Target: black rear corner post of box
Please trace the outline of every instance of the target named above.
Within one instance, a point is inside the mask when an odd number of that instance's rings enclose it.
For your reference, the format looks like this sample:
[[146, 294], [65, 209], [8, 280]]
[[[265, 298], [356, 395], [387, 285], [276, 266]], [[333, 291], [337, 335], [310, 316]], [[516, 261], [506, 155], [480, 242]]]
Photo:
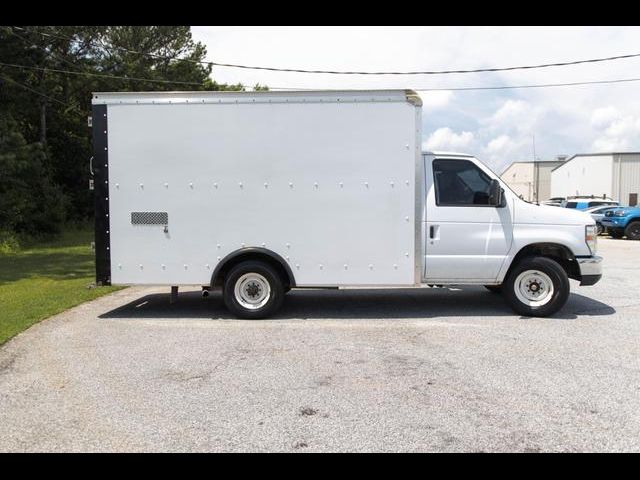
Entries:
[[108, 151], [107, 105], [93, 105], [92, 110], [93, 146], [94, 151], [92, 165], [94, 179], [95, 211], [95, 227], [96, 285], [111, 285], [110, 236], [109, 198]]

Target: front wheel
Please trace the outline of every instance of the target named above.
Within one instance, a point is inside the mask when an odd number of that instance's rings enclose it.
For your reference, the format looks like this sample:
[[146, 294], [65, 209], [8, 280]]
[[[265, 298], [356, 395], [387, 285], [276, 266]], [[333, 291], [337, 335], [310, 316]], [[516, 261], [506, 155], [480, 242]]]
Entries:
[[516, 312], [525, 316], [544, 317], [554, 314], [564, 306], [570, 293], [570, 284], [565, 270], [554, 260], [544, 257], [529, 257], [522, 260], [512, 268], [503, 284], [504, 295], [507, 301]]
[[625, 232], [626, 237], [631, 240], [640, 240], [640, 221], [633, 221], [626, 227]]
[[241, 318], [250, 319], [258, 319], [267, 317], [275, 313], [281, 307], [284, 296], [284, 287], [279, 275], [269, 264], [258, 261], [245, 261], [232, 268], [225, 278], [223, 296], [225, 304], [232, 313]]

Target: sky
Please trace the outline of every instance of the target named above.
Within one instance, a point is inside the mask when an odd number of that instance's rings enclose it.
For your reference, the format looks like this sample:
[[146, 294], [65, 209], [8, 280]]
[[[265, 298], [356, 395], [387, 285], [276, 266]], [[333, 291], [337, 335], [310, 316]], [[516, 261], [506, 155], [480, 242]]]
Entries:
[[[550, 63], [640, 53], [640, 27], [271, 27], [193, 26], [193, 37], [207, 46], [207, 60], [214, 62], [301, 69], [383, 71], [474, 69]], [[535, 153], [536, 159], [551, 160], [557, 156], [591, 152], [640, 151], [640, 81], [618, 84], [504, 90], [419, 92], [423, 102], [423, 149], [472, 153], [499, 173], [513, 161], [533, 160]], [[640, 77], [639, 57], [598, 63], [517, 71], [443, 75], [361, 76], [274, 72], [214, 66], [212, 77], [222, 83], [262, 84], [272, 87], [332, 89], [405, 88], [449, 88], [591, 81]]]

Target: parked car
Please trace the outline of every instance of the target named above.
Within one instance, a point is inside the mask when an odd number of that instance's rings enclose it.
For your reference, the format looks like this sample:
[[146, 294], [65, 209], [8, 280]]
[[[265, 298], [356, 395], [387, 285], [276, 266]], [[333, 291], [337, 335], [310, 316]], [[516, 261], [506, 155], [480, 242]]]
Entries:
[[602, 224], [601, 221], [607, 211], [621, 208], [617, 206], [598, 206], [585, 209], [584, 212], [590, 214], [593, 219], [596, 223], [597, 231], [598, 236], [603, 233], [605, 229]]
[[640, 240], [640, 207], [636, 206], [634, 207], [626, 207], [618, 208], [607, 211], [601, 221], [601, 223], [607, 230], [610, 235], [614, 238], [621, 238], [625, 235], [628, 239], [635, 240]]
[[569, 197], [560, 205], [566, 208], [571, 208], [579, 210], [585, 210], [592, 207], [601, 206], [618, 206], [619, 202], [615, 201], [612, 199], [605, 197], [597, 197], [593, 196], [577, 196]]
[[562, 206], [562, 204], [565, 200], [565, 197], [552, 197], [545, 201], [541, 202], [543, 205], [556, 206]]

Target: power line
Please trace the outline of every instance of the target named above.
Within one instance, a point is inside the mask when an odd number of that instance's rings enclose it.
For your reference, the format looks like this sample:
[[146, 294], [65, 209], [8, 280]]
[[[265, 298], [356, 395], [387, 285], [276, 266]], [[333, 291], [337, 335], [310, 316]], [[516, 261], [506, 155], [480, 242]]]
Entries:
[[508, 85], [502, 86], [476, 87], [441, 88], [419, 88], [413, 90], [420, 91], [463, 91], [486, 90], [522, 89], [533, 88], [561, 87], [568, 86], [592, 85], [597, 84], [609, 84], [633, 82], [640, 81], [640, 78], [630, 78], [626, 79], [603, 80], [593, 81], [574, 82], [560, 83], [539, 84], [521, 85], [516, 85], [512, 86]]
[[77, 107], [57, 99], [49, 96], [43, 93], [24, 84], [4, 75], [0, 74], [0, 78], [2, 78], [14, 84], [34, 93], [50, 100], [56, 102], [69, 108], [78, 111]]
[[[479, 87], [449, 87], [427, 88], [413, 88], [413, 90], [422, 92], [435, 91], [469, 91], [492, 90], [520, 89], [558, 87], [587, 85], [602, 84], [606, 84], [627, 83], [640, 81], [640, 77], [623, 79], [588, 81], [559, 83], [516, 85], [510, 85]], [[127, 80], [134, 80], [155, 83], [183, 84], [190, 85], [202, 86], [202, 83], [142, 78], [85, 72], [80, 72], [42, 67], [18, 65], [0, 62], [0, 66], [5, 66], [15, 68], [29, 69], [43, 71], [47, 71], [64, 74], [93, 76]], [[271, 90], [296, 90], [300, 91], [309, 90], [318, 90], [313, 88], [291, 87], [283, 87], [267, 86]], [[243, 88], [253, 88], [251, 87], [243, 86]], [[349, 90], [347, 89], [334, 89], [337, 90]], [[319, 90], [331, 90], [323, 88]]]
[[[174, 61], [184, 61], [204, 65], [233, 68], [258, 70], [282, 72], [316, 74], [353, 75], [434, 75], [482, 73], [546, 68], [603, 62], [640, 57], [640, 53], [620, 55], [598, 58], [540, 64], [502, 67], [450, 70], [416, 71], [351, 71], [329, 70], [314, 70], [295, 68], [284, 68], [226, 63], [207, 61], [203, 61], [181, 58], [174, 58], [146, 52], [141, 52], [114, 45], [113, 48], [140, 55], [144, 55], [159, 59]], [[70, 37], [50, 34], [36, 31], [40, 35], [55, 37], [73, 41], [78, 41]], [[26, 30], [19, 27], [11, 27]], [[102, 48], [106, 48], [103, 44]]]
[[317, 74], [350, 75], [435, 75], [497, 72], [518, 70], [535, 69], [593, 63], [640, 57], [640, 53], [631, 54], [591, 59], [543, 64], [519, 66], [487, 68], [460, 70], [417, 71], [345, 71], [323, 70], [312, 70], [288, 68], [282, 68], [258, 66], [212, 62], [197, 62], [200, 63], [206, 63], [213, 66], [246, 69], [296, 73]]
[[[640, 81], [640, 78], [628, 78], [626, 79], [601, 80], [593, 81], [559, 83], [538, 84], [518, 85], [506, 85], [498, 86], [476, 87], [453, 87], [449, 88], [445, 87], [433, 88], [415, 88], [407, 87], [418, 92], [443, 91], [467, 91], [490, 90], [520, 89], [575, 86], [601, 84], [610, 84], [634, 82]], [[319, 90], [312, 88], [280, 87], [268, 86], [270, 90], [289, 90], [308, 91]], [[396, 89], [402, 87], [388, 87], [383, 89]], [[333, 90], [331, 89], [321, 88], [320, 90]], [[350, 90], [348, 89], [332, 89], [335, 90]]]
[[[32, 42], [27, 38], [19, 34], [12, 30], [11, 29], [10, 33], [23, 41], [26, 45], [38, 48], [48, 55], [56, 59], [69, 65], [75, 69], [78, 69], [77, 65], [66, 59], [55, 54], [52, 50], [48, 50], [43, 46], [37, 45]], [[25, 31], [25, 29], [19, 29]]]
[[102, 74], [90, 72], [80, 72], [49, 68], [44, 67], [28, 66], [0, 62], [0, 66], [35, 70], [52, 72], [66, 74], [79, 75], [83, 75], [97, 77], [128, 80], [141, 81], [153, 83], [172, 84], [178, 84], [198, 86], [202, 86], [202, 83], [194, 82], [178, 81], [157, 79], [153, 79], [106, 74]]

